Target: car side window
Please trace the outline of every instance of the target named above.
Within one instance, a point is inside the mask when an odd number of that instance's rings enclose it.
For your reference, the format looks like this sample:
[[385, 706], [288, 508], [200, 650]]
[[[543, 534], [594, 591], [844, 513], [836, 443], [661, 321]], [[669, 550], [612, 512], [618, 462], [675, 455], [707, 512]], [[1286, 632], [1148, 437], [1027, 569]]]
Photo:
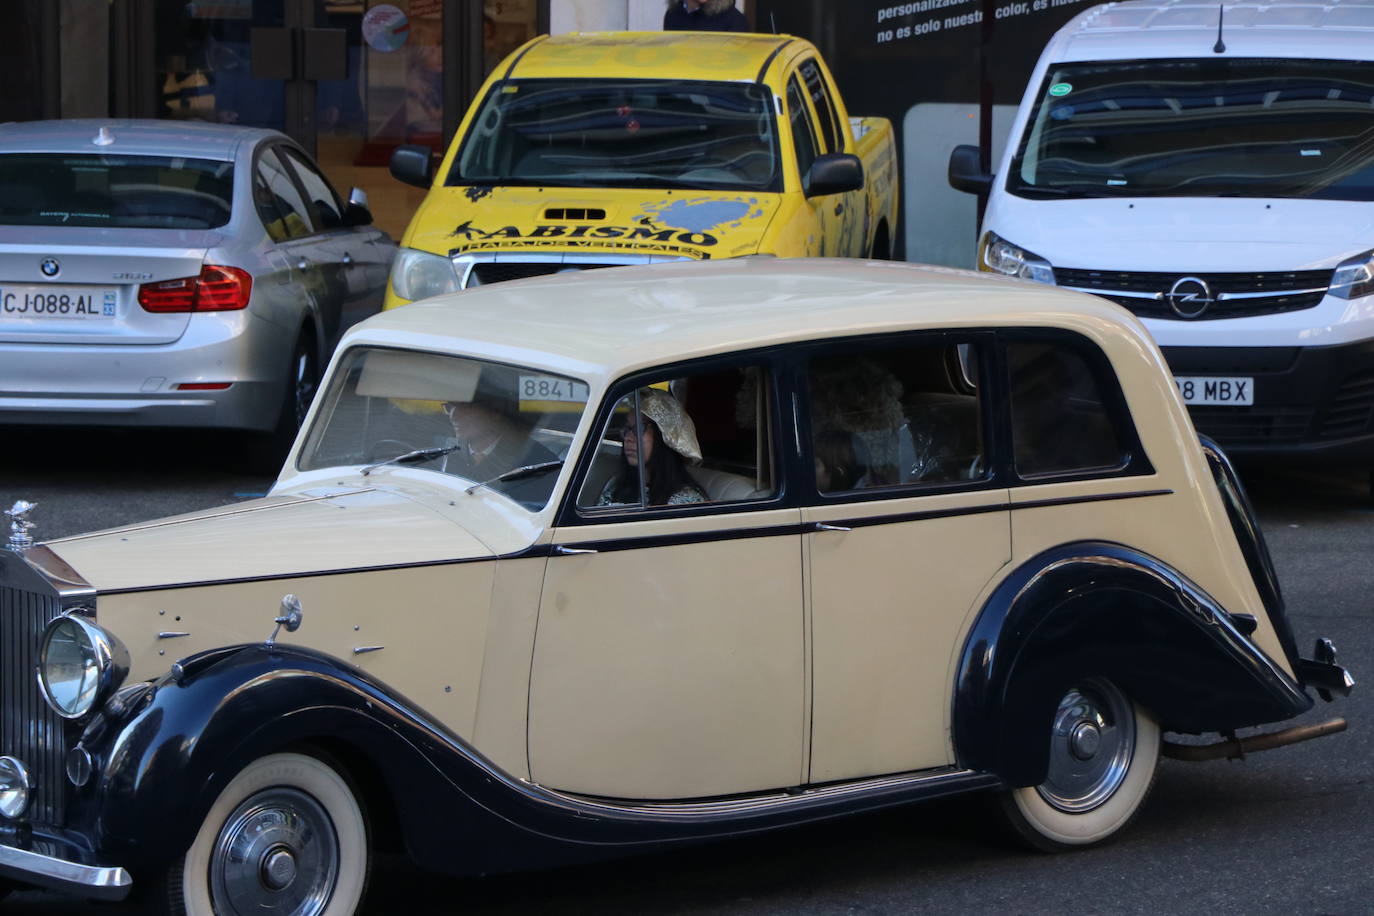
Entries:
[[1014, 341], [1007, 344], [1014, 462], [1018, 474], [1023, 477], [1066, 473], [1119, 467], [1129, 459], [1124, 437], [1107, 406], [1105, 381], [1081, 349], [1060, 342]]
[[807, 362], [807, 383], [810, 406], [811, 452], [818, 492], [833, 493], [882, 487], [982, 479], [987, 475], [981, 404], [977, 388], [977, 346], [965, 343], [916, 341], [885, 346], [865, 346], [818, 355]]
[[816, 112], [824, 144], [823, 152], [830, 153], [843, 152], [843, 142], [836, 111], [818, 64], [813, 58], [803, 63], [799, 69]]
[[811, 118], [800, 86], [794, 74], [788, 81], [787, 94], [787, 108], [796, 155], [799, 173], [804, 179], [818, 154], [817, 141], [812, 127]]
[[261, 219], [273, 241], [281, 242], [311, 234], [314, 230], [306, 205], [285, 167], [276, 157], [268, 153], [259, 157], [255, 167], [254, 182], [254, 202]]
[[289, 164], [304, 188], [322, 228], [326, 230], [345, 227], [345, 223], [337, 194], [324, 176], [297, 151], [288, 147], [281, 147], [277, 150]]
[[676, 506], [765, 499], [777, 494], [769, 374], [763, 366], [745, 366], [649, 380], [618, 398], [594, 446], [596, 451], [576, 503], [583, 510], [640, 510]]

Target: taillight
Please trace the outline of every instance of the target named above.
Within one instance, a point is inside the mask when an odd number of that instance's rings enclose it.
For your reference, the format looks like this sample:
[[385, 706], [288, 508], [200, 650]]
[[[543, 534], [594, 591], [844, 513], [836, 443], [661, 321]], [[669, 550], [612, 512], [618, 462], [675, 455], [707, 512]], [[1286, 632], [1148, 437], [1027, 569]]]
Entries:
[[144, 284], [139, 287], [138, 302], [145, 311], [157, 313], [224, 311], [242, 309], [247, 306], [250, 297], [252, 276], [240, 268], [204, 264], [199, 276]]

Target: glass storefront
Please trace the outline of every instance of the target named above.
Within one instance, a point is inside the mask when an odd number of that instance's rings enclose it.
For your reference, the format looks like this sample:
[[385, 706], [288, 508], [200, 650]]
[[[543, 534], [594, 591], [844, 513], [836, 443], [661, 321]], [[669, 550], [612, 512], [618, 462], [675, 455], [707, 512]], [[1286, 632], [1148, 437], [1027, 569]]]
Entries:
[[[399, 144], [422, 144], [442, 152], [446, 124], [452, 129], [473, 90], [472, 79], [485, 76], [504, 56], [538, 33], [541, 0], [485, 0], [479, 21], [465, 0], [223, 0], [147, 0], [154, 5], [153, 80], [156, 95], [153, 117], [208, 120], [274, 128], [288, 133], [313, 152], [333, 183], [342, 191], [355, 186], [367, 191], [377, 224], [398, 239], [424, 192], [392, 180], [386, 169], [392, 152]], [[460, 70], [471, 75], [466, 86], [452, 74]], [[480, 54], [480, 72], [468, 65]]]

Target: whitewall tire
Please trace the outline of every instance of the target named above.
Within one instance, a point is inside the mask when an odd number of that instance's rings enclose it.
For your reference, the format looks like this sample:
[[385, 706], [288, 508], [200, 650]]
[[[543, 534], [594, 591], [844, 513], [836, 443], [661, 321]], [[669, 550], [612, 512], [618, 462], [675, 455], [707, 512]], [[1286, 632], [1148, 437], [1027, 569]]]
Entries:
[[1039, 785], [1007, 791], [1001, 795], [1001, 805], [1013, 829], [1030, 845], [1045, 851], [1062, 851], [1101, 843], [1121, 831], [1136, 814], [1153, 784], [1160, 751], [1160, 730], [1155, 720], [1108, 680], [1090, 678], [1066, 693], [1056, 711], [1050, 738], [1050, 761], [1047, 779]]
[[207, 814], [186, 856], [168, 873], [167, 910], [198, 916], [275, 916], [351, 916], [360, 906], [366, 887], [370, 862], [369, 839], [364, 813], [351, 787], [338, 772], [317, 758], [296, 753], [279, 753], [260, 758], [243, 769], [224, 789]]

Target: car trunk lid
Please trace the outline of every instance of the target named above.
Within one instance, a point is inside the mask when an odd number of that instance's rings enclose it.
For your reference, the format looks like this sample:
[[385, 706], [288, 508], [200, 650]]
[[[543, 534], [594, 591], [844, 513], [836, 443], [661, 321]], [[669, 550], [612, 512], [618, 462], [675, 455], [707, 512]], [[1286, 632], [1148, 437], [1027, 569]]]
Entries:
[[220, 234], [213, 231], [26, 226], [0, 227], [0, 343], [153, 345], [173, 342], [181, 336], [190, 321], [190, 312], [150, 313], [140, 306], [137, 295], [142, 284], [198, 276], [208, 251], [220, 241]]

